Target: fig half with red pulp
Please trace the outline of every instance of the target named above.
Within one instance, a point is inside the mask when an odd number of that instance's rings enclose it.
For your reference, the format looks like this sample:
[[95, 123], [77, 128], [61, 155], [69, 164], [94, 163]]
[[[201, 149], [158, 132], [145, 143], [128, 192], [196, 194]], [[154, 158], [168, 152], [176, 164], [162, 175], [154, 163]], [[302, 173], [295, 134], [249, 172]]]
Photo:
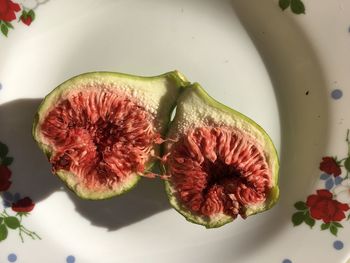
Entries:
[[167, 136], [170, 140], [166, 142], [164, 149], [164, 167], [169, 179], [166, 183], [166, 188], [171, 205], [189, 221], [212, 228], [221, 226], [233, 220], [239, 215], [244, 218], [253, 214], [264, 211], [272, 207], [278, 199], [279, 191], [277, 183], [279, 166], [278, 157], [272, 141], [263, 129], [253, 121], [240, 113], [229, 108], [216, 101], [207, 94], [199, 84], [194, 84], [187, 86], [177, 101], [176, 115], [172, 122]]
[[159, 140], [163, 137], [168, 125], [170, 116], [173, 109], [181, 87], [187, 84], [186, 80], [179, 72], [175, 71], [154, 77], [142, 77], [110, 72], [99, 72], [82, 74], [63, 83], [46, 96], [40, 106], [35, 118], [33, 126], [33, 135], [39, 146], [47, 156], [52, 166], [52, 171], [66, 183], [69, 188], [82, 198], [91, 199], [103, 199], [124, 193], [135, 185], [141, 176], [145, 176], [156, 160], [160, 153]]

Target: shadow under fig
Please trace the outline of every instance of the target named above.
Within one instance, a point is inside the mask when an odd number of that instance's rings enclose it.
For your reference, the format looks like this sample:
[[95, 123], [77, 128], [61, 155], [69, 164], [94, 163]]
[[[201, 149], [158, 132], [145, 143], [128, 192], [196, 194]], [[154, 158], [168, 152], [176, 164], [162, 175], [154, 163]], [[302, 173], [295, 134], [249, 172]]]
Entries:
[[75, 205], [77, 212], [90, 221], [92, 225], [105, 227], [109, 230], [114, 230], [149, 217], [170, 207], [168, 203], [163, 184], [160, 180], [154, 180], [146, 179], [140, 180], [136, 188], [121, 196], [105, 200], [96, 201], [82, 200], [64, 186], [62, 182], [52, 174], [50, 165], [32, 137], [32, 124], [34, 116], [42, 99], [19, 99], [0, 105], [0, 141], [8, 145], [9, 149], [8, 156], [14, 157], [14, 161], [9, 168], [12, 172], [11, 182], [13, 182], [8, 192], [15, 193], [20, 193], [21, 197], [29, 196], [36, 204], [45, 199], [53, 193], [59, 191], [65, 191], [68, 195]]
[[19, 99], [0, 105], [0, 140], [8, 146], [9, 150], [8, 156], [14, 157], [14, 161], [9, 167], [12, 172], [11, 182], [12, 182], [9, 192], [14, 193], [19, 192], [21, 197], [28, 196], [36, 203], [46, 198], [54, 192], [59, 190], [62, 185], [59, 180], [52, 175], [50, 166], [46, 158], [37, 145], [32, 136], [32, 123], [35, 114], [42, 99]]
[[83, 200], [77, 197], [74, 193], [70, 192], [69, 195], [75, 205], [76, 209], [81, 215], [90, 220], [92, 225], [105, 227], [110, 231], [112, 231], [137, 222], [165, 210], [170, 208], [166, 194], [165, 195], [164, 183], [156, 178], [156, 180], [152, 179], [142, 178], [134, 189], [127, 193], [110, 199], [97, 201], [89, 200]]

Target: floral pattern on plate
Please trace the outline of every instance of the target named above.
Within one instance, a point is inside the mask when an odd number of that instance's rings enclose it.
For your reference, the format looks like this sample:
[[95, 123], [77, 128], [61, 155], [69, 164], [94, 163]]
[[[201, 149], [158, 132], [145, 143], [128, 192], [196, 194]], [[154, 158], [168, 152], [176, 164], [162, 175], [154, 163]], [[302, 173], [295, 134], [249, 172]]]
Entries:
[[[0, 0], [0, 30], [2, 34], [6, 37], [8, 36], [10, 30], [14, 29], [12, 22], [16, 20], [28, 26], [30, 26], [35, 19], [35, 9], [41, 4], [46, 2], [49, 0], [19, 0], [15, 1], [9, 0]], [[289, 7], [294, 14], [305, 14], [305, 6], [301, 0], [279, 0], [279, 5], [282, 10], [285, 10]]]
[[304, 3], [300, 0], [279, 0], [279, 5], [282, 10], [287, 10], [285, 9], [290, 8], [293, 13], [296, 14], [305, 14], [305, 8]]
[[35, 205], [30, 197], [25, 197], [21, 198], [19, 193], [14, 194], [8, 191], [12, 184], [11, 178], [12, 172], [9, 167], [13, 161], [12, 157], [8, 156], [9, 151], [7, 145], [0, 142], [0, 192], [2, 192], [3, 205], [4, 207], [2, 212], [0, 212], [0, 242], [6, 239], [8, 236], [9, 231], [17, 231], [22, 242], [24, 242], [24, 234], [34, 239], [41, 239], [38, 234], [28, 229], [23, 225], [23, 221], [25, 217], [29, 216], [31, 211], [34, 209]]
[[34, 1], [22, 0], [13, 1], [11, 0], [0, 0], [0, 30], [2, 34], [7, 37], [11, 29], [14, 29], [13, 23], [17, 18], [17, 22], [21, 22], [27, 26], [30, 26], [35, 19], [35, 13], [34, 9], [46, 1], [41, 0], [37, 0], [32, 3], [30, 3]]
[[322, 172], [320, 176], [320, 180], [324, 181], [324, 188], [316, 190], [316, 192], [307, 197], [306, 202], [302, 201], [296, 202], [294, 205], [297, 210], [299, 210], [292, 215], [292, 221], [295, 227], [304, 223], [312, 227], [316, 224], [316, 220], [322, 222], [320, 226], [320, 230], [329, 230], [332, 234], [336, 236], [339, 229], [343, 228], [342, 221], [349, 220], [350, 216], [349, 209], [350, 211], [350, 181], [349, 177], [350, 167], [350, 145], [349, 130], [347, 130], [346, 142], [348, 145], [348, 153], [345, 158], [339, 159], [337, 157], [327, 156], [323, 157], [320, 163], [319, 168]]

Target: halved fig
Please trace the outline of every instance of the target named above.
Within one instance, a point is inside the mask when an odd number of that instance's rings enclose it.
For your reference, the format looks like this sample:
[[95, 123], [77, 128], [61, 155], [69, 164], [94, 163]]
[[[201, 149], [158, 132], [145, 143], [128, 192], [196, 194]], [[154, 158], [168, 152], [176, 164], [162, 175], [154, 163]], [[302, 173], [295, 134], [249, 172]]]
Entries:
[[265, 131], [252, 120], [238, 112], [216, 101], [207, 94], [199, 84], [195, 83], [184, 89], [177, 102], [176, 114], [169, 128], [168, 139], [164, 146], [164, 164], [165, 172], [169, 177], [165, 184], [167, 192], [171, 205], [189, 221], [212, 228], [221, 226], [233, 220], [239, 215], [244, 218], [253, 214], [267, 210], [275, 204], [279, 196], [278, 179], [279, 161], [274, 145]]
[[154, 77], [141, 77], [117, 73], [105, 72], [86, 73], [72, 78], [60, 85], [45, 97], [38, 110], [33, 125], [33, 135], [39, 146], [47, 156], [52, 166], [52, 172], [65, 182], [67, 186], [79, 196], [88, 199], [104, 199], [121, 194], [130, 189], [135, 185], [141, 176], [145, 176], [159, 155], [159, 141], [166, 131], [170, 116], [173, 109], [181, 87], [187, 84], [187, 80], [179, 72], [175, 71]]

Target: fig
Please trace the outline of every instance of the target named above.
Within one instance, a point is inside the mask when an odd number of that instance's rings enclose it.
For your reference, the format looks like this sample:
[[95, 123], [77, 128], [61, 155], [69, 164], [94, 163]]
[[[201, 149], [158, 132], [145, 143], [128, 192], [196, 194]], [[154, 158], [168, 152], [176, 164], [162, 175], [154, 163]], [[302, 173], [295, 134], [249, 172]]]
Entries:
[[277, 153], [272, 141], [265, 131], [254, 121], [238, 112], [218, 102], [208, 95], [198, 83], [194, 83], [185, 88], [177, 100], [176, 114], [170, 125], [167, 135], [167, 140], [164, 144], [163, 169], [168, 178], [165, 182], [167, 192], [171, 205], [189, 221], [210, 228], [219, 227], [234, 220], [239, 216], [243, 218], [269, 209], [275, 204], [279, 197], [278, 178], [279, 162]]
[[151, 77], [143, 77], [111, 72], [100, 72], [86, 73], [72, 78], [61, 84], [45, 97], [38, 109], [34, 120], [32, 133], [34, 138], [47, 157], [52, 166], [52, 172], [64, 181], [66, 185], [80, 197], [86, 199], [103, 199], [122, 194], [135, 186], [141, 176], [147, 176], [152, 166], [159, 157], [161, 142], [170, 120], [170, 116], [181, 88], [188, 84], [186, 78], [176, 70], [159, 76]]

